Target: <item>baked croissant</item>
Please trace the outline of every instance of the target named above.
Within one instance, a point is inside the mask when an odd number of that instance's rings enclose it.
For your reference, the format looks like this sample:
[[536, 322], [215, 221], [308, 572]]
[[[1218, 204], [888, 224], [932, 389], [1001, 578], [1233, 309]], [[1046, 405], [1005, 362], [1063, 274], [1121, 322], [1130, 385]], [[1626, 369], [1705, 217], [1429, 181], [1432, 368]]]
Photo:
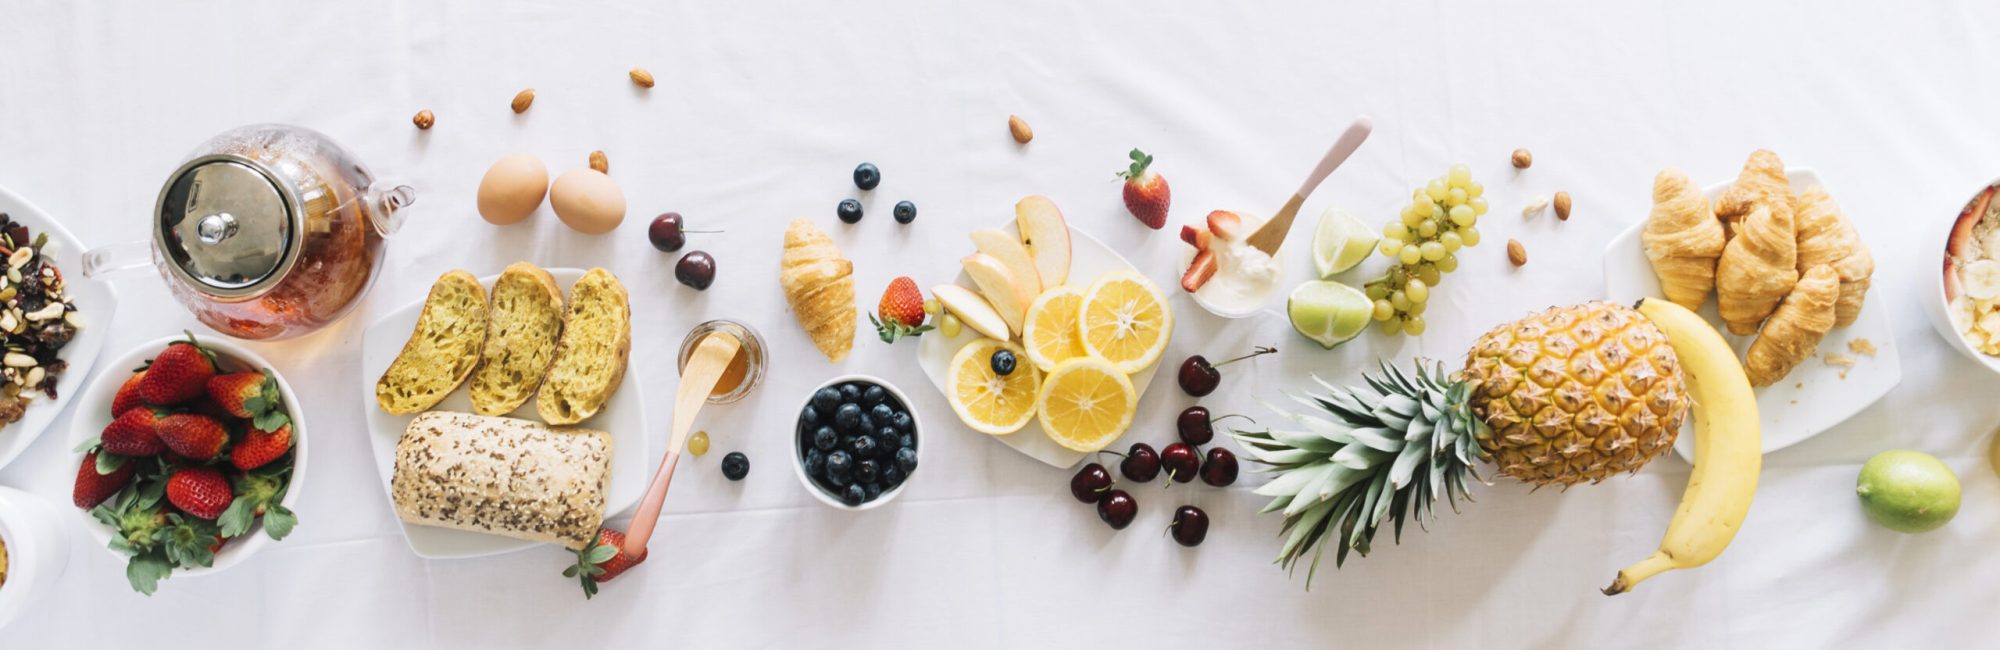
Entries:
[[1835, 324], [1835, 307], [1841, 289], [1837, 272], [1831, 266], [1821, 265], [1811, 268], [1778, 307], [1750, 347], [1744, 363], [1747, 375], [1753, 386], [1761, 387], [1777, 383], [1799, 364], [1815, 355], [1820, 342]]
[[826, 234], [803, 217], [790, 223], [784, 235], [784, 249], [781, 259], [780, 283], [796, 318], [822, 353], [832, 362], [840, 362], [851, 350], [857, 327], [856, 305], [852, 275], [854, 267]]
[[1798, 278], [1796, 233], [1789, 208], [1780, 214], [1759, 202], [1737, 226], [1718, 263], [1716, 282], [1720, 315], [1733, 334], [1746, 335], [1756, 332], [1758, 327], [1792, 289]]
[[1715, 205], [1715, 212], [1725, 225], [1732, 228], [1749, 215], [1753, 207], [1758, 204], [1766, 205], [1773, 213], [1788, 222], [1792, 222], [1793, 198], [1783, 162], [1775, 152], [1760, 149], [1751, 154], [1731, 188], [1720, 196]]
[[1666, 298], [1691, 310], [1700, 308], [1714, 288], [1717, 263], [1725, 248], [1726, 238], [1722, 225], [1716, 218], [1706, 197], [1681, 170], [1669, 167], [1656, 175], [1653, 193], [1653, 207], [1641, 235], [1643, 247]]
[[1873, 255], [1824, 188], [1816, 185], [1799, 194], [1794, 200], [1798, 247], [1797, 267], [1802, 271], [1821, 265], [1830, 265], [1840, 278], [1840, 293], [1836, 307], [1835, 327], [1844, 327], [1854, 322], [1861, 310], [1874, 268]]

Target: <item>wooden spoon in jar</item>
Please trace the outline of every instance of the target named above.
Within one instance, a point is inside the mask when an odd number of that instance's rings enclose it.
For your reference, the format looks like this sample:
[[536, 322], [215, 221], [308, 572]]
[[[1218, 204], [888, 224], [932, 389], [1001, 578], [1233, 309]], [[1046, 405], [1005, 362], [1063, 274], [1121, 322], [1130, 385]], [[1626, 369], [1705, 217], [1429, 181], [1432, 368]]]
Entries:
[[1296, 216], [1306, 198], [1363, 143], [1372, 131], [1372, 121], [1366, 116], [1360, 116], [1352, 123], [1326, 153], [1307, 179], [1285, 204], [1280, 211], [1249, 236], [1247, 243], [1266, 254], [1275, 256], [1288, 233]]
[[696, 415], [714, 389], [718, 381], [741, 347], [741, 341], [734, 336], [717, 332], [704, 336], [682, 373], [675, 400], [673, 422], [668, 449], [636, 513], [622, 545], [622, 553], [635, 557], [644, 552], [650, 537], [655, 529], [674, 470], [692, 430]]

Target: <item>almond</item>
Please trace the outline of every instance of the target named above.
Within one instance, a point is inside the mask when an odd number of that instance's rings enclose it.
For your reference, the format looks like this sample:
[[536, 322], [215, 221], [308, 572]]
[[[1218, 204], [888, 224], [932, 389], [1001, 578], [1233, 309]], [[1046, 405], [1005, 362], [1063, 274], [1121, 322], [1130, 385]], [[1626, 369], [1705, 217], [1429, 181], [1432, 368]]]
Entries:
[[608, 174], [608, 159], [603, 151], [597, 150], [589, 153], [589, 167], [599, 172]]
[[656, 82], [652, 74], [648, 71], [639, 67], [635, 67], [630, 70], [629, 75], [632, 81], [637, 85], [646, 88], [653, 88]]
[[1570, 217], [1572, 203], [1570, 195], [1565, 191], [1559, 191], [1554, 195], [1553, 204], [1556, 216], [1560, 220], [1566, 221]]
[[1527, 255], [1524, 247], [1522, 243], [1515, 239], [1510, 239], [1507, 244], [1507, 253], [1509, 261], [1516, 267], [1523, 266], [1527, 261]]
[[1512, 166], [1518, 169], [1524, 169], [1529, 168], [1532, 164], [1532, 154], [1526, 148], [1518, 148], [1512, 152], [1511, 159]]
[[412, 120], [415, 126], [421, 130], [428, 130], [435, 124], [435, 118], [433, 112], [428, 109], [424, 109], [416, 113]]
[[529, 88], [521, 91], [514, 97], [511, 103], [511, 107], [514, 112], [518, 114], [523, 113], [528, 110], [535, 98], [535, 94], [534, 89]]
[[1025, 144], [1032, 140], [1033, 136], [1032, 130], [1026, 122], [1017, 115], [1010, 115], [1008, 121], [1008, 128], [1014, 140], [1018, 143]]

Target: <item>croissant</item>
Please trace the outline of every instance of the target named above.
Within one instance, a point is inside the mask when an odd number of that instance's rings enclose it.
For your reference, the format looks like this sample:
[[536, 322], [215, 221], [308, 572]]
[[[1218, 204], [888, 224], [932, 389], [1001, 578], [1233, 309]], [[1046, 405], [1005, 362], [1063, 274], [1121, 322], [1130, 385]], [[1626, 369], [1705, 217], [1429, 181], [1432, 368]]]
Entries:
[[1755, 205], [1762, 204], [1788, 222], [1792, 221], [1792, 193], [1783, 162], [1775, 152], [1760, 149], [1751, 154], [1731, 188], [1720, 196], [1715, 205], [1715, 211], [1726, 227], [1732, 227], [1748, 216]]
[[1811, 268], [1782, 302], [1750, 347], [1745, 360], [1745, 370], [1753, 386], [1768, 386], [1782, 379], [1799, 364], [1815, 355], [1818, 345], [1835, 323], [1835, 309], [1840, 290], [1838, 273], [1831, 266], [1821, 265]]
[[1654, 204], [1641, 236], [1644, 249], [1666, 298], [1692, 310], [1700, 307], [1714, 288], [1717, 263], [1724, 250], [1726, 238], [1722, 225], [1715, 217], [1705, 196], [1681, 170], [1669, 168], [1656, 174], [1653, 196]]
[[853, 266], [826, 234], [803, 217], [790, 222], [785, 233], [781, 263], [780, 284], [799, 324], [809, 335], [818, 349], [832, 362], [840, 362], [851, 350], [857, 327], [856, 306], [852, 274]]
[[1759, 202], [1737, 226], [1718, 263], [1716, 282], [1720, 315], [1732, 333], [1743, 336], [1754, 333], [1762, 322], [1791, 291], [1799, 276], [1796, 266], [1797, 248], [1795, 230], [1790, 210], [1779, 213]]
[[1797, 267], [1802, 271], [1821, 265], [1830, 265], [1840, 278], [1840, 293], [1836, 307], [1836, 328], [1850, 325], [1858, 316], [1871, 280], [1874, 264], [1871, 252], [1861, 240], [1852, 223], [1847, 220], [1823, 187], [1815, 186], [1799, 194], [1794, 201], [1798, 247]]

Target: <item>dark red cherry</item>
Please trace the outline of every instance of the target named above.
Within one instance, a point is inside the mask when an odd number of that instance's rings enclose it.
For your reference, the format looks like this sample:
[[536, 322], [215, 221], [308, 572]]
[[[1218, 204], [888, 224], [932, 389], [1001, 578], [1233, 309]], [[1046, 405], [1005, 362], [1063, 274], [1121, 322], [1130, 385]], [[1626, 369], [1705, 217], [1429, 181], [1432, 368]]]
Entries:
[[1239, 469], [1237, 458], [1231, 451], [1222, 447], [1213, 447], [1208, 450], [1200, 471], [1203, 482], [1216, 487], [1224, 487], [1232, 484], [1237, 480]]
[[1196, 547], [1203, 542], [1209, 527], [1209, 517], [1200, 509], [1191, 505], [1183, 505], [1176, 510], [1169, 528], [1174, 541], [1186, 547]]
[[1180, 440], [1191, 445], [1206, 445], [1213, 439], [1214, 431], [1208, 409], [1199, 405], [1187, 407], [1177, 418], [1177, 430]]
[[1070, 481], [1070, 490], [1074, 498], [1083, 503], [1096, 503], [1103, 498], [1113, 485], [1113, 480], [1107, 469], [1100, 464], [1093, 462], [1084, 466]]
[[1184, 483], [1193, 481], [1199, 472], [1200, 456], [1193, 446], [1178, 442], [1169, 445], [1160, 452], [1159, 461], [1172, 480]]
[[1276, 352], [1275, 347], [1259, 346], [1252, 353], [1212, 364], [1203, 356], [1198, 354], [1188, 357], [1180, 367], [1177, 379], [1180, 386], [1187, 394], [1197, 397], [1205, 396], [1216, 390], [1221, 379], [1220, 367], [1245, 359]]
[[1128, 526], [1136, 516], [1136, 502], [1130, 494], [1122, 490], [1115, 489], [1108, 492], [1102, 499], [1097, 502], [1097, 512], [1103, 521], [1114, 529], [1122, 529]]
[[1129, 480], [1139, 483], [1149, 482], [1158, 476], [1161, 470], [1161, 458], [1150, 445], [1143, 443], [1134, 443], [1129, 449], [1120, 464], [1121, 473]]

